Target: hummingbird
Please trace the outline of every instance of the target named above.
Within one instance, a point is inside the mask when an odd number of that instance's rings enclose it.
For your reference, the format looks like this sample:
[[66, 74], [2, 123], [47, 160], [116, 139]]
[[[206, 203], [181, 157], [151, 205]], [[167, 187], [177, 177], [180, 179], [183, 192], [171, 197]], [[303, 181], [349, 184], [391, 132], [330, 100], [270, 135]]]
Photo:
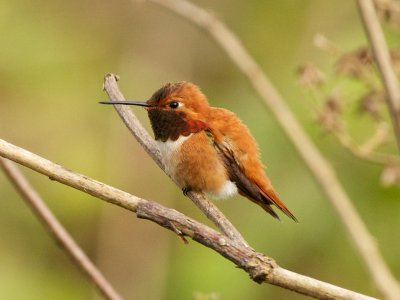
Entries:
[[106, 104], [114, 104], [144, 106], [148, 113], [155, 139], [158, 145], [166, 172], [174, 179], [185, 195], [190, 191], [202, 192], [214, 198], [227, 198], [238, 193], [258, 205], [275, 218], [279, 219], [278, 215], [271, 206], [275, 206], [290, 218], [297, 222], [296, 218], [279, 198], [264, 170], [260, 157], [258, 146], [246, 125], [231, 111], [210, 106], [207, 99], [198, 86], [189, 82], [178, 82], [176, 83], [167, 83], [159, 89], [146, 101], [105, 101], [99, 103]]

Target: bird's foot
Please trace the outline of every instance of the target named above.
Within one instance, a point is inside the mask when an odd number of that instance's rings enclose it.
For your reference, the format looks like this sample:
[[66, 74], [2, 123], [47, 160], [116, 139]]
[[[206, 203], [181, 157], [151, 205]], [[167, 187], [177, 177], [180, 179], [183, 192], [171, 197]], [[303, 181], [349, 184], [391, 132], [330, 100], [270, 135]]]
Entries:
[[184, 187], [182, 190], [183, 193], [186, 197], [187, 195], [192, 189], [189, 187]]

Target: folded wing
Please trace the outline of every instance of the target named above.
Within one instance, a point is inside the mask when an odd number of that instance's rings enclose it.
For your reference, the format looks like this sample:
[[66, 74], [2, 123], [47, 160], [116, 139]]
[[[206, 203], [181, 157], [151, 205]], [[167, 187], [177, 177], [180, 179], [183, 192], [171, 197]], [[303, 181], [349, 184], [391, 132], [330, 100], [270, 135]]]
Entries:
[[266, 176], [263, 174], [257, 178], [250, 178], [246, 174], [242, 165], [235, 155], [234, 151], [230, 148], [229, 143], [225, 141], [223, 137], [209, 129], [208, 134], [213, 142], [215, 148], [223, 160], [226, 166], [230, 180], [235, 183], [239, 191], [239, 193], [260, 206], [267, 212], [275, 218], [279, 220], [279, 217], [270, 205], [274, 205], [289, 217], [298, 222], [295, 217], [278, 197], [272, 188], [273, 187], [267, 187], [261, 176]]

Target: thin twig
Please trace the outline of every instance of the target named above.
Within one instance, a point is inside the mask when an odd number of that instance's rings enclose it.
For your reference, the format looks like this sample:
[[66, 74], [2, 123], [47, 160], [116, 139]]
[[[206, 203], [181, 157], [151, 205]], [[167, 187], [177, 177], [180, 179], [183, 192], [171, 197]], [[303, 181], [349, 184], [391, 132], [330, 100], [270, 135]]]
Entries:
[[182, 236], [186, 236], [203, 245], [210, 248], [231, 261], [237, 266], [247, 272], [253, 280], [259, 283], [268, 283], [319, 299], [334, 299], [371, 300], [376, 298], [370, 297], [323, 282], [279, 267], [273, 259], [255, 251], [250, 247], [239, 244], [222, 234], [201, 223], [196, 221], [173, 209], [167, 208], [155, 202], [142, 199], [67, 169], [28, 151], [0, 139], [0, 155], [15, 162], [23, 165], [52, 179], [111, 203], [135, 212], [139, 218], [148, 219]]
[[386, 99], [388, 108], [390, 112], [391, 117], [398, 148], [400, 151], [400, 88], [395, 71], [393, 69], [389, 51], [382, 31], [379, 22], [374, 6], [373, 0], [357, 0], [360, 15], [362, 19], [364, 27], [372, 49], [373, 54], [379, 70], [380, 75], [386, 91], [387, 95]]
[[386, 264], [373, 237], [369, 232], [337, 177], [334, 170], [328, 161], [321, 153], [315, 145], [297, 120], [295, 116], [278, 92], [258, 65], [246, 50], [238, 38], [217, 18], [205, 10], [185, 0], [147, 0], [173, 12], [205, 30], [227, 54], [247, 78], [272, 112], [290, 140], [304, 160], [323, 190], [330, 200], [355, 246], [359, 253], [380, 293], [388, 299], [400, 299], [400, 289], [399, 285]]
[[41, 198], [29, 183], [25, 177], [12, 162], [4, 158], [0, 157], [0, 165], [9, 179], [18, 191], [22, 197], [38, 218], [42, 223], [45, 228], [56, 241], [63, 251], [67, 253], [77, 265], [79, 269], [83, 271], [90, 281], [94, 283], [99, 292], [107, 299], [114, 300], [120, 300], [122, 298], [115, 290], [103, 275], [91, 261], [80, 247], [68, 233], [46, 205]]
[[[129, 107], [122, 105], [113, 105], [121, 118], [132, 134], [161, 169], [165, 171], [159, 150], [153, 139], [149, 135]], [[191, 191], [187, 193], [188, 196], [202, 211], [226, 236], [235, 241], [244, 245], [248, 245], [240, 233], [215, 205], [200, 193]], [[104, 82], [103, 86], [111, 101], [124, 101], [125, 99], [118, 87], [116, 82], [120, 78], [116, 75], [112, 74], [107, 74], [104, 78]]]
[[379, 152], [375, 151], [376, 147], [384, 143], [387, 137], [389, 127], [387, 123], [383, 122], [378, 123], [374, 134], [366, 141], [362, 145], [358, 145], [350, 135], [347, 131], [331, 129], [330, 131], [336, 138], [342, 147], [348, 150], [354, 157], [373, 163], [380, 165], [387, 165], [399, 161], [399, 157], [394, 155]]

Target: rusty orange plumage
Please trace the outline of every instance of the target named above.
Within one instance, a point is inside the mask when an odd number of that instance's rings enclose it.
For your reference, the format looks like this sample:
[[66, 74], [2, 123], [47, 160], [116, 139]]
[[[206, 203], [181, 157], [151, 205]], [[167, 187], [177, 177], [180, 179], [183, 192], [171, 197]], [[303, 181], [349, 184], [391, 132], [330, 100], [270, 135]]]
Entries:
[[154, 134], [162, 155], [163, 161], [166, 171], [177, 183], [185, 193], [190, 190], [203, 192], [217, 198], [223, 198], [238, 193], [257, 204], [274, 217], [280, 219], [270, 205], [274, 205], [293, 220], [297, 221], [295, 217], [278, 197], [270, 181], [264, 171], [260, 158], [258, 146], [248, 129], [235, 114], [225, 109], [210, 106], [205, 96], [196, 85], [188, 82], [180, 82], [173, 84], [168, 83], [155, 92], [147, 102], [128, 101], [114, 102], [101, 102], [111, 104], [144, 105], [148, 112]]

